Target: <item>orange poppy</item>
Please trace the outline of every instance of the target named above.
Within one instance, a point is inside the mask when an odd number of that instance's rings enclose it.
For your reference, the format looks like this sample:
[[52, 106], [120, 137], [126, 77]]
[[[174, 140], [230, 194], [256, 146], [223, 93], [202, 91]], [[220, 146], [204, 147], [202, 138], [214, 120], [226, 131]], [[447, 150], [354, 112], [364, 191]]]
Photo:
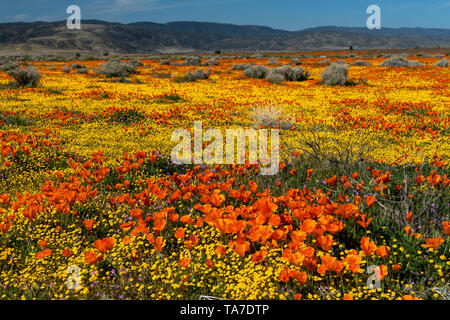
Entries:
[[353, 294], [349, 293], [345, 294], [344, 293], [343, 300], [353, 300]]
[[424, 248], [431, 248], [435, 250], [436, 249], [444, 242], [444, 239], [441, 237], [437, 237], [435, 238], [430, 238], [426, 239], [426, 244], [424, 244], [420, 245]]
[[443, 221], [442, 223], [441, 221], [442, 227], [446, 235], [450, 235], [450, 221]]
[[276, 227], [281, 223], [281, 218], [278, 216], [280, 215], [272, 214], [269, 219], [269, 224]]
[[332, 247], [333, 243], [333, 236], [329, 234], [325, 235], [322, 235], [317, 238], [317, 242], [321, 248], [325, 251], [329, 251]]
[[47, 248], [47, 244], [46, 240], [40, 240], [39, 242], [38, 240], [38, 245], [45, 248], [46, 246]]
[[305, 219], [300, 225], [300, 229], [306, 233], [306, 234], [310, 234], [313, 232], [317, 225], [317, 223], [315, 220], [311, 219]]
[[94, 251], [92, 250], [85, 253], [85, 261], [92, 265], [96, 264], [97, 262], [102, 260], [103, 258], [103, 254], [99, 254], [99, 255]]
[[266, 256], [267, 253], [266, 250], [256, 251], [252, 256], [252, 259], [253, 263], [257, 264], [263, 260]]
[[96, 222], [92, 219], [87, 219], [83, 221], [83, 223], [86, 229], [90, 232], [92, 230], [93, 226], [93, 224]]
[[411, 229], [413, 229], [409, 226], [405, 226], [404, 229], [407, 234], [407, 235], [411, 235]]
[[175, 231], [174, 236], [176, 239], [180, 239], [185, 237], [185, 229], [181, 227], [180, 227]]
[[307, 236], [306, 232], [305, 232], [301, 230], [295, 230], [297, 231], [292, 231], [290, 234], [291, 238], [294, 243], [298, 243], [299, 244], [303, 242], [306, 238]]
[[133, 221], [129, 221], [131, 222], [121, 224], [120, 227], [124, 232], [126, 232], [130, 230], [135, 224], [137, 222]]
[[370, 256], [371, 254], [377, 250], [377, 248], [376, 244], [372, 241], [371, 242], [369, 237], [362, 236], [360, 243], [361, 244], [361, 248], [364, 252], [366, 256]]
[[188, 258], [182, 258], [184, 259], [180, 259], [178, 263], [178, 264], [184, 268], [187, 268], [190, 264], [190, 259]]
[[389, 257], [390, 248], [391, 247], [382, 245], [383, 246], [379, 246], [376, 250], [376, 254], [383, 259], [385, 259]]
[[420, 300], [420, 299], [414, 296], [410, 295], [403, 295], [402, 298], [402, 300]]
[[130, 211], [130, 215], [135, 218], [137, 219], [142, 218], [142, 210], [138, 209], [133, 209]]
[[412, 221], [412, 214], [414, 214], [410, 211], [411, 212], [408, 212], [406, 216], [406, 220], [410, 222]]
[[7, 233], [10, 228], [12, 224], [7, 222], [3, 223], [0, 223], [0, 229], [3, 233]]
[[205, 264], [208, 268], [213, 269], [214, 267], [214, 266], [213, 262], [209, 259], [207, 260], [206, 260]]
[[166, 243], [166, 241], [162, 236], [158, 236], [155, 241], [154, 245], [154, 249], [159, 252], [161, 252], [163, 248]]
[[372, 206], [375, 202], [376, 201], [376, 197], [372, 196], [367, 196], [366, 199], [366, 203], [369, 208], [372, 207]]
[[62, 251], [62, 255], [65, 257], [70, 257], [71, 255], [71, 251], [69, 249], [65, 249]]
[[349, 204], [341, 204], [335, 209], [335, 213], [339, 216], [347, 219], [353, 217], [355, 217], [359, 215], [359, 210], [357, 206], [356, 205], [352, 203], [347, 203]]
[[156, 231], [161, 231], [165, 229], [166, 224], [166, 220], [164, 219], [156, 219], [154, 222], [153, 230]]
[[289, 282], [290, 278], [289, 272], [289, 268], [285, 268], [281, 273], [278, 278], [281, 281], [286, 283]]
[[51, 249], [45, 248], [45, 249], [37, 253], [35, 256], [36, 259], [42, 259], [48, 256], [54, 255], [53, 254], [53, 253]]
[[109, 237], [104, 237], [106, 238], [96, 240], [94, 243], [94, 245], [100, 252], [105, 253], [110, 250], [112, 249], [116, 242], [116, 239]]
[[221, 245], [220, 245], [216, 248], [215, 253], [218, 255], [224, 255], [226, 252], [225, 247]]

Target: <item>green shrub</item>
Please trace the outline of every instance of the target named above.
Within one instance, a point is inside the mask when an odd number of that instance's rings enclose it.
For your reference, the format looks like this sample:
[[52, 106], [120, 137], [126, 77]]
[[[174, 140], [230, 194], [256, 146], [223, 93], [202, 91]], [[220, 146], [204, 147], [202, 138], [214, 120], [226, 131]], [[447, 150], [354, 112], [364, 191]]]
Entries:
[[0, 67], [0, 71], [8, 71], [12, 70], [17, 69], [19, 68], [19, 64], [14, 62], [9, 61], [7, 62]]
[[137, 60], [129, 60], [127, 63], [134, 67], [136, 69], [138, 67], [142, 67], [143, 65], [143, 63], [141, 61]]
[[87, 68], [79, 68], [81, 69], [77, 69], [76, 72], [76, 73], [81, 74], [87, 74], [89, 73], [89, 69]]
[[216, 61], [218, 60], [214, 57], [211, 57], [211, 58], [205, 61], [204, 65], [207, 66], [214, 66], [212, 65], [216, 66], [219, 65], [219, 61]]
[[251, 66], [244, 70], [244, 75], [249, 78], [262, 79], [266, 78], [270, 71], [270, 68], [260, 65], [251, 65]]
[[200, 57], [192, 56], [187, 56], [185, 60], [183, 64], [183, 65], [188, 66], [200, 66], [201, 64], [201, 59]]
[[117, 110], [110, 116], [108, 120], [113, 123], [126, 125], [128, 126], [141, 122], [144, 118], [145, 120], [145, 114], [138, 110], [128, 109], [124, 109], [122, 110]]
[[104, 63], [100, 69], [96, 71], [98, 74], [102, 74], [108, 77], [115, 77], [119, 78], [120, 81], [123, 81], [128, 75], [136, 73], [136, 70], [134, 66], [127, 63], [119, 59], [113, 59], [105, 63]]
[[325, 59], [325, 60], [318, 61], [317, 64], [318, 65], [330, 65], [331, 61], [329, 59]]
[[244, 70], [250, 68], [252, 66], [254, 66], [254, 63], [250, 63], [248, 64], [236, 64], [232, 66], [232, 70]]
[[448, 60], [444, 58], [445, 59], [442, 59], [438, 61], [433, 65], [436, 67], [448, 67], [449, 63], [449, 61]]
[[350, 64], [350, 66], [372, 66], [372, 63], [368, 62], [369, 61], [357, 60]]
[[12, 77], [20, 87], [36, 87], [38, 84], [42, 76], [34, 67], [31, 67], [27, 68], [21, 68], [10, 70], [7, 74]]
[[75, 64], [71, 64], [70, 67], [72, 69], [79, 69], [86, 68], [85, 66], [77, 63], [73, 63]]
[[262, 127], [267, 128], [279, 128], [284, 130], [288, 130], [292, 128], [294, 124], [293, 120], [283, 114], [281, 106], [269, 105], [265, 105], [261, 106], [254, 107], [251, 118], [253, 121], [253, 126], [258, 129]]
[[201, 80], [208, 79], [211, 73], [211, 69], [207, 69], [209, 70], [206, 72], [202, 69], [198, 69], [198, 70], [191, 72], [189, 72], [185, 75], [181, 77], [176, 78], [175, 81], [178, 82], [192, 82], [197, 80]]
[[310, 75], [310, 73], [302, 68], [300, 67], [293, 68], [290, 66], [286, 65], [281, 67], [272, 69], [267, 76], [267, 78], [273, 82], [290, 81], [302, 81], [307, 80]]
[[340, 85], [342, 86], [347, 84], [348, 82], [348, 66], [343, 64], [339, 64], [333, 63], [324, 70], [321, 76], [322, 77], [322, 81], [324, 84], [333, 86], [336, 85]]
[[421, 66], [421, 64], [417, 61], [413, 61], [407, 60], [407, 54], [403, 53], [404, 54], [395, 54], [393, 55], [389, 58], [381, 63], [380, 66], [397, 67], [414, 67]]

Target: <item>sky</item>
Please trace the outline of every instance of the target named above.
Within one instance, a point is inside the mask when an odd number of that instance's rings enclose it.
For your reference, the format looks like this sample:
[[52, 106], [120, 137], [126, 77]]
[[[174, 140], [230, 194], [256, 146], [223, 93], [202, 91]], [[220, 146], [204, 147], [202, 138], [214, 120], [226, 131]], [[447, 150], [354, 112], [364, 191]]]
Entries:
[[321, 0], [317, 1], [305, 0], [89, 0], [0, 0], [0, 22], [60, 21], [69, 18], [66, 10], [69, 5], [78, 5], [81, 10], [81, 19], [94, 19], [125, 23], [141, 21], [147, 21], [163, 23], [173, 21], [202, 21], [237, 24], [242, 25], [260, 25], [269, 26], [273, 28], [293, 31], [318, 26], [339, 26], [364, 27], [369, 16], [366, 12], [369, 5], [378, 5], [381, 10], [381, 27], [395, 28], [400, 27], [450, 28], [450, 0], [340, 0]]

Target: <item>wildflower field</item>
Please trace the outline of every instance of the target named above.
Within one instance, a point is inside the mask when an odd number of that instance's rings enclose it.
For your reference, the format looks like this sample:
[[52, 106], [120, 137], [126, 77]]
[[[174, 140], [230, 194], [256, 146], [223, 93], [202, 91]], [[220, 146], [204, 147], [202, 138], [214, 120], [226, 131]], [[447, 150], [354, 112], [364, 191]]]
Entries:
[[[450, 299], [450, 214], [449, 205], [450, 107], [449, 68], [433, 66], [440, 58], [415, 56], [421, 66], [392, 67], [380, 65], [386, 58], [369, 50], [288, 54], [215, 56], [216, 63], [204, 64], [210, 57], [202, 57], [201, 65], [184, 65], [185, 56], [171, 56], [172, 63], [163, 63], [159, 57], [133, 57], [141, 62], [131, 74], [110, 77], [94, 72], [107, 60], [19, 61], [21, 66], [35, 67], [42, 76], [38, 85], [31, 87], [14, 86], [7, 71], [0, 71], [0, 299], [200, 299], [205, 297], [221, 299], [386, 299]], [[259, 165], [176, 165], [171, 161], [172, 131], [181, 128], [192, 130], [194, 121], [202, 121], [204, 129], [263, 128], [269, 125], [280, 130], [280, 171], [274, 176], [261, 176]], [[276, 65], [300, 64], [309, 74], [305, 81], [281, 81], [275, 77], [264, 79], [249, 78], [238, 65], [261, 65], [271, 69]], [[328, 63], [324, 59], [349, 65], [347, 85], [325, 85], [320, 78]], [[350, 65], [361, 59], [371, 63], [367, 65]]]

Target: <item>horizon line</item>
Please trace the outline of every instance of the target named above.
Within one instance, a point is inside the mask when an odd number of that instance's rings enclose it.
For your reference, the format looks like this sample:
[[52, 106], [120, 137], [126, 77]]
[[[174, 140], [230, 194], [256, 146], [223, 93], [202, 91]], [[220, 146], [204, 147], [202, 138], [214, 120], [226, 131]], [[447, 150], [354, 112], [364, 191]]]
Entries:
[[[343, 28], [353, 28], [366, 29], [366, 26], [349, 26], [327, 25], [320, 25], [312, 27], [307, 27], [302, 29], [294, 30], [290, 30], [275, 28], [267, 25], [251, 24], [239, 24], [223, 22], [202, 21], [194, 20], [177, 20], [165, 22], [142, 21], [126, 22], [122, 22], [103, 20], [92, 18], [94, 19], [81, 19], [81, 22], [86, 21], [94, 21], [110, 23], [112, 24], [127, 25], [139, 23], [152, 23], [162, 25], [166, 25], [172, 23], [206, 23], [224, 25], [247, 27], [262, 27], [269, 28], [276, 31], [295, 32], [306, 31], [304, 30], [313, 29], [330, 27]], [[428, 30], [432, 29], [439, 30], [450, 30], [450, 28], [438, 27], [390, 27], [388, 26], [381, 29], [369, 30], [371, 31], [378, 32], [384, 29], [424, 29]], [[0, 21], [0, 24], [16, 24], [21, 23], [25, 24], [40, 23], [64, 23], [67, 21], [64, 19], [62, 20], [48, 21], [42, 20], [28, 21], [24, 21], [4, 22]]]

